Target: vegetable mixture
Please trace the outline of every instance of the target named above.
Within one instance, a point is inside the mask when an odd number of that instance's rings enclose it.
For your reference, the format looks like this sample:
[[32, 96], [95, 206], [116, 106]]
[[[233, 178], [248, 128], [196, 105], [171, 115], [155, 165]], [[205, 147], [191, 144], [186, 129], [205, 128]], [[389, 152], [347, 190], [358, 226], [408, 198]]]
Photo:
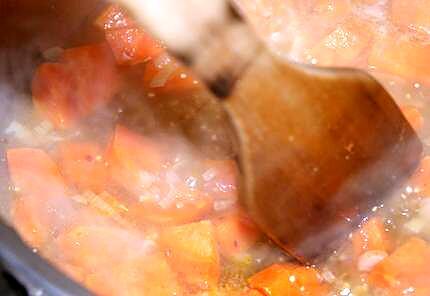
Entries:
[[[31, 88], [34, 113], [22, 122], [13, 121], [5, 131], [8, 141], [6, 156], [13, 196], [7, 211], [8, 219], [28, 244], [69, 276], [98, 295], [238, 295], [247, 296], [343, 295], [430, 295], [430, 156], [424, 155], [420, 167], [404, 187], [385, 203], [373, 209], [374, 215], [363, 221], [359, 229], [350, 235], [350, 239], [326, 261], [314, 266], [302, 266], [276, 248], [256, 227], [238, 203], [238, 167], [231, 156], [205, 154], [176, 134], [146, 132], [133, 124], [133, 119], [122, 120], [131, 79], [148, 100], [162, 100], [166, 97], [201, 92], [200, 84], [186, 69], [169, 56], [161, 43], [151, 37], [117, 4], [106, 7], [93, 24], [106, 36], [102, 42], [64, 49], [56, 48], [44, 52], [46, 61], [35, 70]], [[430, 92], [430, 8], [426, 0], [261, 0], [243, 0], [238, 2], [252, 22], [259, 23], [258, 30], [275, 52], [299, 61], [324, 66], [348, 66], [366, 69], [383, 82], [399, 103], [405, 115], [427, 145], [430, 140], [424, 114], [430, 114], [430, 105], [425, 101]], [[94, 133], [95, 118], [108, 118], [102, 132]]]

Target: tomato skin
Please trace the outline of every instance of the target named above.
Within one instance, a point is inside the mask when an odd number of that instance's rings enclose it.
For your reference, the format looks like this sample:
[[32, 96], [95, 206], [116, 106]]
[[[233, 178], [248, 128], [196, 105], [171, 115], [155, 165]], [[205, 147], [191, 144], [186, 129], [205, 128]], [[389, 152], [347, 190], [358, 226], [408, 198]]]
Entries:
[[166, 228], [160, 234], [160, 244], [168, 254], [167, 259], [173, 270], [177, 272], [179, 277], [186, 287], [190, 292], [207, 291], [217, 287], [220, 275], [220, 261], [218, 253], [213, 225], [210, 221], [202, 221], [200, 222]]
[[387, 257], [374, 267], [369, 276], [369, 281], [372, 286], [386, 289], [389, 295], [404, 295], [403, 290], [410, 288], [414, 290], [413, 295], [422, 296], [429, 295], [430, 291], [428, 280], [430, 277], [430, 266], [428, 262], [430, 262], [430, 245], [421, 239], [413, 237], [394, 251], [391, 255]]
[[250, 287], [258, 291], [267, 296], [282, 296], [286, 295], [293, 296], [323, 296], [328, 294], [329, 290], [328, 286], [321, 281], [316, 270], [312, 268], [290, 264], [275, 264], [267, 268], [250, 277], [248, 281]]
[[165, 51], [164, 47], [153, 39], [149, 34], [138, 28], [126, 28], [122, 29], [112, 30], [106, 32], [106, 39], [110, 46], [114, 54], [116, 61], [120, 65], [136, 65], [150, 60], [156, 57]]
[[120, 82], [112, 53], [106, 44], [89, 45], [65, 50], [57, 63], [46, 63], [39, 66], [35, 73], [32, 83], [32, 89], [33, 101], [37, 111], [53, 123], [55, 127], [64, 129], [69, 128], [76, 124], [78, 120], [88, 116], [102, 106], [110, 102], [119, 88]]

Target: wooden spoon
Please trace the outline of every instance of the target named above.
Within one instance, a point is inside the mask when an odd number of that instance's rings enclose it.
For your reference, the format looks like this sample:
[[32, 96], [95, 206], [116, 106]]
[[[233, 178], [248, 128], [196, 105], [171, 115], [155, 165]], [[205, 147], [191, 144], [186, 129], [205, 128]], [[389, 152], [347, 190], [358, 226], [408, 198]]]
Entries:
[[[170, 50], [184, 61], [204, 80], [216, 96], [225, 99], [221, 102], [229, 114], [237, 143], [240, 166], [242, 171], [241, 188], [241, 201], [262, 230], [280, 246], [302, 262], [313, 262], [334, 250], [371, 210], [375, 206], [381, 204], [391, 191], [412, 172], [419, 162], [422, 146], [417, 136], [393, 100], [380, 84], [364, 72], [344, 69], [322, 69], [283, 61], [273, 55], [264, 47], [240, 18], [223, 0], [216, 0], [220, 14], [211, 13], [204, 17], [201, 0], [123, 0], [140, 18], [147, 28], [167, 43]], [[181, 28], [169, 27], [169, 19], [181, 24]], [[178, 37], [182, 34], [188, 37], [178, 43]], [[199, 26], [193, 28], [193, 17]], [[159, 23], [162, 14], [163, 23]]]

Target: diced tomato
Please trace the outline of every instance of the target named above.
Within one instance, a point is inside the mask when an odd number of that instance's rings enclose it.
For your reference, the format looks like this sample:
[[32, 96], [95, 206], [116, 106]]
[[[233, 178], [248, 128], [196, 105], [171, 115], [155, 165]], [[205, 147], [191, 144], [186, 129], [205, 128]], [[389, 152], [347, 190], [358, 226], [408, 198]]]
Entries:
[[73, 78], [63, 65], [55, 63], [46, 63], [39, 66], [36, 71], [33, 79], [32, 86], [33, 101], [36, 109], [51, 122], [57, 127], [62, 128], [70, 126], [76, 121], [79, 116], [78, 112], [71, 104], [69, 99], [72, 95], [73, 87]]
[[137, 198], [141, 195], [146, 193], [149, 188], [157, 178], [156, 174], [161, 170], [164, 160], [161, 148], [157, 143], [122, 126], [117, 126], [107, 152], [107, 160], [109, 165], [111, 176], [114, 182], [119, 185], [132, 194]]
[[95, 21], [95, 25], [100, 28], [104, 30], [110, 30], [123, 29], [132, 28], [136, 27], [136, 23], [128, 14], [125, 9], [121, 7], [117, 4], [110, 4]]
[[[79, 226], [61, 235], [57, 240], [57, 246], [66, 262], [82, 267], [88, 272], [85, 283], [88, 287], [98, 294], [103, 295], [174, 295], [181, 292], [177, 282], [176, 277], [162, 255], [152, 250], [155, 246], [152, 241], [147, 241], [138, 233], [131, 230], [123, 229], [108, 224], [101, 226]], [[112, 281], [112, 274], [116, 276]], [[133, 250], [128, 252], [125, 250]]]
[[49, 229], [46, 224], [41, 221], [35, 217], [31, 207], [27, 204], [25, 199], [20, 198], [16, 198], [11, 202], [10, 211], [10, 215], [12, 224], [23, 240], [31, 246], [35, 248], [41, 248], [49, 236]]
[[391, 5], [391, 17], [393, 22], [402, 28], [407, 30], [411, 28], [417, 30], [421, 30], [427, 33], [430, 33], [430, 8], [428, 0], [392, 0]]
[[7, 151], [7, 158], [9, 173], [16, 192], [22, 196], [33, 195], [45, 196], [48, 195], [55, 195], [64, 196], [67, 189], [58, 168], [56, 164], [47, 153], [40, 149], [20, 148], [18, 149], [11, 149]]
[[424, 119], [421, 113], [416, 107], [407, 105], [408, 106], [402, 106], [401, 109], [403, 113], [403, 114], [414, 129], [416, 131], [420, 131], [422, 128], [424, 123]]
[[58, 146], [59, 166], [62, 174], [70, 185], [75, 186], [81, 191], [90, 190], [97, 193], [101, 192], [105, 189], [108, 176], [108, 170], [102, 147], [98, 144], [93, 142], [78, 142], [74, 143], [62, 143]]
[[369, 65], [373, 66], [378, 71], [384, 72], [391, 74], [397, 75], [417, 81], [421, 80], [427, 83], [430, 81], [430, 55], [428, 54], [430, 50], [430, 44], [416, 40], [412, 40], [407, 36], [402, 36], [397, 38], [390, 35], [383, 35], [375, 42], [369, 56], [368, 61]]
[[62, 178], [56, 165], [53, 161], [44, 151], [37, 149], [24, 149], [12, 149], [7, 151], [7, 157], [9, 173], [16, 192], [20, 196], [12, 202], [11, 209], [12, 222], [22, 237], [34, 247], [38, 248], [42, 246], [44, 242], [53, 236], [57, 230], [61, 229], [66, 226], [75, 213], [74, 209], [67, 194], [67, 188]]
[[159, 94], [165, 94], [182, 92], [186, 92], [195, 89], [199, 84], [196, 79], [189, 70], [182, 66], [176, 61], [165, 53], [160, 55], [159, 57], [146, 64], [143, 79], [143, 84], [147, 91]]
[[[213, 201], [210, 197], [202, 195], [197, 191], [184, 191], [178, 190], [174, 193], [174, 198], [171, 202], [171, 204], [162, 206], [162, 201], [155, 200], [155, 196], [151, 195], [148, 196], [148, 200], [143, 200], [138, 203], [131, 206], [128, 215], [138, 224], [145, 224], [149, 223], [159, 225], [177, 225], [194, 222], [202, 218], [213, 210]], [[161, 199], [166, 198], [164, 195]]]
[[212, 199], [196, 190], [192, 190], [178, 186], [171, 186], [167, 184], [163, 177], [159, 175], [163, 168], [164, 159], [163, 154], [162, 147], [156, 142], [141, 136], [119, 125], [116, 129], [113, 139], [108, 150], [108, 161], [113, 181], [133, 196], [135, 202], [130, 208], [129, 215], [134, 218], [137, 222], [161, 224], [162, 225], [172, 225], [193, 222], [207, 214], [212, 210]]
[[203, 186], [205, 191], [212, 196], [217, 199], [226, 199], [237, 200], [238, 196], [238, 190], [237, 192], [238, 184], [239, 172], [238, 167], [236, 162], [232, 160], [206, 160], [204, 163], [204, 168], [202, 176], [204, 184]]
[[113, 97], [117, 90], [119, 81], [118, 80], [114, 59], [110, 50], [105, 44], [100, 44], [96, 45], [84, 46], [65, 50], [58, 63], [54, 63], [42, 64], [36, 71], [32, 84], [33, 101], [37, 110], [58, 128], [67, 128], [74, 124], [77, 120], [90, 114], [101, 106], [109, 102]]
[[106, 32], [106, 39], [110, 46], [114, 54], [117, 63], [121, 65], [133, 65], [145, 62], [158, 56], [165, 51], [164, 47], [158, 42], [153, 39], [149, 34], [138, 28], [126, 28], [124, 29], [111, 30]]
[[428, 243], [418, 238], [411, 238], [396, 250], [388, 257], [379, 263], [371, 272], [368, 279], [371, 285], [380, 288], [384, 288], [388, 291], [388, 295], [404, 295], [406, 291], [411, 290], [411, 295], [422, 296], [430, 295], [430, 287], [428, 283], [430, 276], [430, 247]]
[[425, 156], [421, 161], [419, 167], [409, 181], [410, 186], [411, 186], [416, 190], [420, 193], [419, 194], [425, 197], [430, 197], [430, 156]]
[[[84, 284], [98, 295], [106, 296], [117, 295], [138, 296], [143, 295], [147, 296], [176, 295], [183, 295], [182, 288], [178, 282], [176, 275], [170, 268], [163, 256], [159, 254], [153, 254], [128, 262], [119, 268], [108, 268], [106, 271], [92, 274], [87, 276]], [[115, 274], [115, 280], [112, 280], [112, 274]]]
[[243, 213], [236, 211], [238, 212], [227, 214], [213, 220], [215, 227], [216, 237], [222, 254], [227, 257], [232, 257], [245, 251], [252, 247], [261, 236], [260, 232], [250, 219]]
[[329, 289], [327, 285], [322, 282], [316, 269], [307, 267], [290, 264], [275, 264], [254, 275], [248, 280], [250, 288], [257, 290], [267, 296], [282, 296], [286, 295], [293, 296], [300, 296], [304, 295], [311, 296], [318, 296], [327, 295]]
[[392, 247], [392, 243], [388, 233], [385, 231], [385, 227], [382, 220], [379, 218], [372, 218], [361, 225], [360, 229], [355, 232], [352, 237], [352, 241], [354, 256], [357, 259], [359, 256], [368, 251], [379, 251], [390, 252]]
[[74, 89], [76, 97], [71, 100], [77, 108], [82, 117], [91, 113], [98, 107], [110, 101], [117, 90], [119, 82], [114, 59], [111, 51], [105, 42], [100, 44], [90, 45], [67, 49], [64, 52], [61, 61], [76, 79]]
[[[78, 266], [90, 271], [109, 266], [112, 267], [117, 266], [123, 260], [125, 261], [131, 257], [143, 256], [150, 253], [150, 246], [145, 240], [143, 236], [139, 233], [117, 227], [113, 224], [106, 223], [99, 225], [83, 225], [74, 227], [68, 231], [63, 232], [57, 239], [55, 243], [67, 263]], [[133, 252], [127, 253], [123, 252], [127, 249], [133, 249]]]
[[354, 62], [368, 47], [372, 37], [372, 33], [370, 31], [369, 25], [360, 23], [352, 20], [349, 20], [336, 26], [337, 27], [320, 42], [310, 50], [309, 55], [316, 59], [319, 65], [328, 66], [351, 66]]
[[160, 237], [161, 246], [166, 250], [168, 261], [172, 267], [178, 274], [180, 279], [185, 283], [187, 288], [191, 291], [209, 290], [216, 287], [220, 276], [220, 263], [213, 225], [208, 221], [201, 221], [201, 222], [168, 228], [161, 232]]

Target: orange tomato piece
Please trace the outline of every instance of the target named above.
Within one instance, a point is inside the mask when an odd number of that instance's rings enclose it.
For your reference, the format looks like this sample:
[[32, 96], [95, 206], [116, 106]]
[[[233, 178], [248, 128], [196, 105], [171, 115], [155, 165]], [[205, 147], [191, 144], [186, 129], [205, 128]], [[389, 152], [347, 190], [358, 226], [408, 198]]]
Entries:
[[[144, 237], [140, 233], [130, 230], [121, 228], [105, 221], [104, 223], [99, 223], [92, 225], [89, 223], [73, 227], [69, 230], [64, 232], [56, 239], [55, 244], [64, 260], [70, 264], [81, 267], [89, 271], [94, 271], [109, 266], [114, 266], [118, 265], [122, 262], [138, 256], [144, 256], [150, 253], [153, 247], [152, 242], [146, 242]], [[127, 249], [133, 250], [133, 252], [123, 253]]]
[[159, 94], [165, 94], [190, 91], [196, 88], [199, 83], [189, 70], [187, 69], [165, 53], [160, 55], [160, 56], [146, 64], [143, 77], [143, 85], [148, 92], [153, 92]]
[[421, 161], [419, 166], [412, 177], [410, 178], [409, 183], [415, 190], [419, 191], [420, 195], [425, 196], [425, 197], [430, 196], [430, 156], [425, 156]]
[[387, 289], [388, 295], [404, 295], [406, 291], [411, 290], [411, 295], [422, 296], [430, 295], [430, 286], [427, 284], [430, 277], [430, 247], [428, 243], [418, 238], [412, 238], [395, 250], [392, 254], [376, 265], [369, 275], [369, 283], [375, 287]]
[[39, 112], [54, 124], [57, 128], [67, 128], [75, 124], [77, 120], [90, 114], [100, 107], [109, 102], [113, 97], [117, 90], [119, 82], [115, 66], [115, 62], [111, 52], [107, 45], [103, 44], [99, 44], [67, 49], [65, 50], [58, 63], [41, 64], [35, 73], [32, 84], [32, 92], [34, 105]]
[[243, 213], [238, 211], [236, 212], [227, 214], [213, 220], [217, 240], [221, 254], [227, 257], [232, 257], [245, 251], [252, 247], [261, 236], [260, 232], [250, 219]]
[[148, 187], [151, 187], [156, 178], [155, 174], [161, 170], [164, 160], [160, 145], [154, 141], [130, 130], [125, 127], [118, 125], [115, 130], [113, 137], [109, 145], [107, 153], [107, 160], [109, 165], [111, 176], [114, 182], [119, 185], [132, 194], [137, 198], [141, 195], [146, 193]]
[[105, 162], [104, 152], [102, 148], [99, 144], [91, 142], [78, 142], [74, 143], [61, 143], [57, 148], [59, 159], [59, 164], [60, 170], [65, 179], [70, 185], [75, 186], [81, 191], [90, 190], [98, 193], [105, 190], [108, 174], [108, 169]]
[[328, 295], [329, 289], [327, 285], [323, 283], [318, 274], [317, 269], [291, 264], [275, 264], [252, 276], [248, 281], [250, 288], [260, 291], [263, 295], [272, 296], [281, 296], [285, 295], [294, 296], [300, 296], [304, 295], [309, 296], [319, 296]]
[[61, 64], [53, 63], [44, 63], [38, 67], [33, 78], [32, 87], [33, 100], [35, 108], [38, 111], [57, 127], [64, 128], [69, 126], [76, 121], [79, 115], [76, 109], [71, 106], [69, 99], [72, 95], [73, 87], [73, 78], [70, 74]]
[[[107, 224], [95, 226], [78, 226], [62, 234], [56, 241], [58, 249], [67, 263], [83, 268], [89, 274], [86, 278], [85, 283], [88, 287], [98, 294], [103, 295], [172, 295], [181, 291], [175, 275], [162, 255], [154, 251], [155, 244], [151, 241], [147, 241], [137, 232], [116, 227], [113, 225]], [[116, 276], [112, 281], [112, 274]]]
[[185, 284], [188, 290], [196, 292], [203, 290], [209, 290], [216, 287], [220, 276], [220, 262], [214, 228], [210, 221], [201, 221], [201, 222], [172, 227], [164, 229], [160, 235], [160, 243], [167, 253], [167, 258], [173, 270], [177, 272], [179, 277]]
[[154, 196], [148, 196], [149, 200], [144, 200], [136, 204], [131, 205], [128, 213], [129, 217], [139, 225], [148, 223], [153, 224], [167, 226], [177, 225], [194, 222], [202, 218], [213, 210], [213, 201], [210, 197], [201, 195], [198, 191], [188, 191], [182, 192], [178, 189], [170, 205], [165, 206], [161, 206], [160, 203], [154, 200]]
[[391, 0], [391, 18], [394, 23], [404, 29], [413, 29], [422, 31], [430, 34], [430, 8], [428, 0]]
[[313, 47], [309, 52], [310, 56], [316, 59], [319, 65], [328, 66], [351, 66], [359, 56], [367, 49], [372, 38], [369, 25], [354, 21], [349, 20], [336, 26], [334, 30], [327, 35], [323, 40]]
[[116, 4], [109, 4], [106, 8], [95, 21], [95, 25], [100, 28], [104, 30], [111, 30], [131, 28], [136, 27], [136, 23], [120, 5]]
[[422, 128], [424, 124], [424, 119], [421, 113], [416, 107], [407, 105], [408, 106], [402, 106], [401, 109], [403, 113], [403, 114], [414, 129], [416, 131], [420, 131]]
[[56, 164], [48, 154], [42, 150], [38, 149], [25, 148], [7, 149], [7, 160], [10, 177], [16, 192], [23, 196], [31, 195], [46, 196], [53, 196], [57, 195], [61, 196], [65, 195], [67, 189], [65, 185], [64, 181]]
[[359, 256], [368, 251], [383, 251], [388, 253], [392, 247], [392, 242], [390, 238], [388, 233], [385, 231], [385, 227], [382, 220], [379, 218], [373, 218], [361, 224], [361, 228], [356, 231], [352, 236], [352, 244], [353, 248], [354, 256], [357, 259]]
[[[27, 199], [17, 198], [11, 202], [10, 210], [10, 214], [11, 222], [14, 227], [24, 241], [34, 248], [38, 248], [42, 247], [44, 243], [49, 239], [50, 230], [46, 223], [36, 216], [40, 213], [35, 213], [32, 208], [27, 202]], [[34, 200], [31, 197], [30, 200]]]
[[75, 97], [71, 101], [77, 108], [82, 117], [91, 113], [98, 107], [105, 104], [111, 100], [118, 89], [119, 83], [118, 75], [113, 55], [106, 42], [98, 44], [90, 45], [67, 49], [64, 52], [61, 61], [71, 73], [75, 79], [74, 92], [75, 90]]
[[123, 29], [111, 30], [106, 32], [106, 39], [112, 50], [117, 63], [121, 65], [133, 65], [145, 62], [156, 57], [166, 50], [164, 48], [160, 43], [156, 41], [147, 33], [141, 29], [137, 28], [125, 28]]
[[[183, 295], [182, 288], [178, 282], [176, 275], [171, 269], [164, 258], [161, 254], [152, 254], [130, 262], [127, 262], [119, 268], [114, 268], [113, 272], [111, 267], [107, 271], [94, 273], [86, 277], [84, 284], [87, 287], [98, 295], [106, 296], [117, 295], [138, 296], [142, 295], [149, 296], [160, 296]], [[115, 275], [115, 280], [112, 280], [112, 271]]]
[[419, 81], [421, 80], [428, 83], [430, 80], [430, 55], [428, 54], [430, 50], [430, 44], [416, 40], [412, 40], [407, 35], [396, 38], [390, 35], [384, 35], [375, 41], [369, 56], [368, 61], [369, 65], [373, 66], [378, 71], [396, 75], [411, 79], [415, 81]]
[[71, 202], [67, 194], [67, 188], [54, 161], [43, 151], [38, 149], [32, 149], [21, 148], [7, 150], [7, 157], [9, 173], [16, 192], [20, 196], [12, 202], [11, 209], [11, 216], [12, 222], [22, 237], [26, 241], [34, 247], [39, 248], [60, 229], [68, 225], [70, 219], [74, 217], [75, 211]]

